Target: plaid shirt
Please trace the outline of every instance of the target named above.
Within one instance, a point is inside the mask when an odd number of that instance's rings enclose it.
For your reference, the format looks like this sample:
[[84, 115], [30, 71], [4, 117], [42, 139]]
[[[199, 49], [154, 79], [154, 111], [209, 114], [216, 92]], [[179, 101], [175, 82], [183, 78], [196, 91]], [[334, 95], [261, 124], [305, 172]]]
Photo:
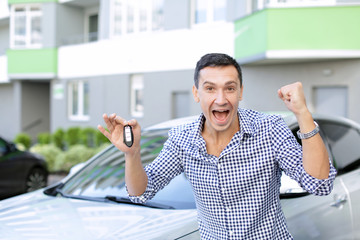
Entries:
[[201, 134], [205, 118], [202, 114], [196, 122], [169, 130], [169, 137], [157, 159], [145, 168], [148, 178], [147, 189], [141, 197], [131, 197], [132, 201], [144, 202], [151, 198], [177, 175], [184, 172], [191, 183], [195, 197], [198, 211], [198, 219], [201, 239], [293, 239], [287, 229], [286, 221], [281, 208], [279, 196], [281, 170], [301, 184], [308, 192], [318, 195], [325, 195], [330, 193], [336, 172], [332, 165], [329, 178], [325, 180], [315, 179], [305, 172], [302, 163], [302, 150], [292, 133], [280, 116], [268, 115], [251, 110], [239, 109], [238, 113], [240, 125], [240, 131], [235, 134], [230, 142], [218, 157], [207, 154], [206, 144]]

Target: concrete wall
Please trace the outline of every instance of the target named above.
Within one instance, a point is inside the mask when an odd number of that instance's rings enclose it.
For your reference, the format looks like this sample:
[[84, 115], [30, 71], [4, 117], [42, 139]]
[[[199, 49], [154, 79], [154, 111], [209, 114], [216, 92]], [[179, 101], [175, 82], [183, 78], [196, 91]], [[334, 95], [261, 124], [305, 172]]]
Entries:
[[172, 94], [175, 92], [189, 92], [189, 106], [185, 106], [190, 109], [189, 110], [190, 115], [198, 114], [201, 112], [200, 107], [193, 99], [192, 93], [193, 79], [193, 70], [187, 70], [183, 71], [159, 72], [144, 75], [144, 110], [145, 108], [144, 116], [142, 120], [143, 125], [147, 126], [167, 120], [172, 119], [172, 111], [173, 103]]
[[[104, 113], [111, 114], [116, 113], [125, 118], [130, 119], [135, 118], [131, 115], [130, 108], [130, 75], [125, 74], [123, 75], [117, 75], [103, 76], [88, 78], [81, 78], [81, 80], [85, 80], [89, 82], [90, 86], [90, 107], [89, 111], [90, 117], [90, 121], [70, 121], [68, 117], [67, 96], [67, 85], [69, 81], [75, 81], [80, 79], [75, 79], [57, 80], [52, 83], [52, 88], [56, 84], [62, 84], [64, 91], [64, 96], [60, 99], [54, 99], [53, 90], [51, 100], [52, 104], [51, 119], [51, 131], [55, 131], [59, 127], [67, 128], [71, 126], [88, 126], [95, 127], [99, 124], [103, 124], [102, 115]], [[189, 92], [190, 106], [187, 106], [191, 115], [200, 113], [200, 106], [194, 102], [192, 97], [193, 71], [176, 71], [147, 73], [143, 73], [144, 79], [144, 117], [136, 118], [143, 127], [171, 119], [172, 107], [172, 93], [176, 91], [184, 91]]]
[[50, 3], [43, 3], [42, 6], [42, 30], [43, 48], [53, 48], [57, 46], [56, 39], [56, 33], [57, 29], [56, 28], [56, 8], [57, 4], [52, 2]]
[[348, 117], [353, 120], [360, 122], [360, 109], [358, 105], [360, 101], [359, 91], [360, 93], [360, 60], [340, 60], [338, 61], [328, 61], [313, 63], [302, 63], [275, 65], [243, 66], [244, 90], [244, 98], [242, 106], [262, 111], [270, 111], [287, 110], [283, 103], [277, 96], [277, 89], [284, 85], [298, 81], [302, 82], [307, 100], [307, 105], [312, 112], [316, 112], [316, 107], [314, 103], [314, 88], [321, 86], [344, 86], [348, 88]]
[[49, 115], [50, 117], [49, 86], [50, 86], [49, 82], [38, 82], [22, 81], [21, 106], [21, 132], [25, 132], [29, 134], [35, 142], [38, 133], [50, 131], [50, 122]]
[[9, 37], [10, 35], [9, 30], [9, 26], [5, 24], [6, 25], [1, 25], [0, 23], [0, 55], [2, 55], [6, 53], [6, 51], [9, 47]]
[[73, 43], [82, 43], [83, 39], [84, 29], [84, 9], [79, 7], [71, 6], [63, 4], [56, 4], [56, 38], [57, 46], [65, 44]]
[[168, 0], [164, 1], [164, 29], [167, 30], [180, 29], [185, 28], [189, 28], [191, 23], [190, 22], [191, 17], [190, 16], [191, 13], [190, 10], [191, 9], [190, 0], [184, 0], [180, 1], [176, 0]]
[[[102, 122], [102, 114], [105, 113], [109, 114], [114, 113], [123, 113], [124, 118], [130, 116], [130, 112], [129, 79], [128, 75], [111, 75], [107, 76], [103, 76], [72, 79], [57, 80], [52, 83], [52, 89], [55, 84], [61, 84], [64, 90], [64, 94], [62, 98], [55, 100], [53, 90], [51, 96], [52, 107], [51, 110], [51, 131], [55, 131], [58, 127], [67, 128], [73, 126], [79, 126], [83, 127], [88, 126], [95, 127]], [[90, 117], [89, 121], [70, 121], [68, 115], [68, 92], [67, 90], [69, 81], [75, 81], [78, 80], [89, 81], [90, 97], [90, 106], [89, 113]]]
[[15, 97], [17, 91], [16, 90], [17, 85], [10, 83], [5, 84], [0, 84], [0, 97], [1, 95], [0, 106], [1, 111], [0, 120], [0, 136], [4, 138], [9, 140], [13, 140], [13, 137], [20, 131], [19, 124], [20, 120], [19, 116], [19, 112], [17, 106], [17, 101]]

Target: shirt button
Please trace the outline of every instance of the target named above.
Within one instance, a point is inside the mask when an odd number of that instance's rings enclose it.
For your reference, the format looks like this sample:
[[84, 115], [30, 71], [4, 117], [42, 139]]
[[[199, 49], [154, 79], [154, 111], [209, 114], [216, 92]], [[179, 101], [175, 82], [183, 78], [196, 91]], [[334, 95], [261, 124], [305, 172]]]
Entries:
[[229, 211], [230, 213], [231, 209], [230, 207], [226, 207], [225, 211], [226, 210], [228, 213]]
[[224, 193], [226, 192], [226, 188], [221, 188], [221, 192]]
[[229, 231], [229, 235], [231, 236], [235, 233], [233, 231]]

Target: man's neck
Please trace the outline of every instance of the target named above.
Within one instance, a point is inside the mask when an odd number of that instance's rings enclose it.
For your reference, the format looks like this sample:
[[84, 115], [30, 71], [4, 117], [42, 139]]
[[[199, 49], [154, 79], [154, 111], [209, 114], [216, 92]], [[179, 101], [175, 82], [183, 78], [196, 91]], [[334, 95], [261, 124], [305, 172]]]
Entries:
[[207, 125], [206, 120], [202, 131], [202, 136], [204, 139], [206, 143], [207, 153], [215, 156], [219, 157], [221, 153], [226, 147], [230, 142], [235, 133], [239, 131], [240, 127], [238, 121], [234, 122], [237, 123], [237, 124], [223, 131], [218, 131], [208, 126]]

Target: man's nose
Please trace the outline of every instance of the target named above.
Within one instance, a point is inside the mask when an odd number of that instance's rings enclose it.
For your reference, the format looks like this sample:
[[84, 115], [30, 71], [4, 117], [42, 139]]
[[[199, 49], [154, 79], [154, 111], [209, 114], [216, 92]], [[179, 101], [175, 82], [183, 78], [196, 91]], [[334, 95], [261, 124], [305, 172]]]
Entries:
[[219, 105], [223, 105], [226, 104], [227, 100], [226, 102], [226, 96], [224, 92], [222, 91], [218, 91], [216, 95], [215, 103]]

